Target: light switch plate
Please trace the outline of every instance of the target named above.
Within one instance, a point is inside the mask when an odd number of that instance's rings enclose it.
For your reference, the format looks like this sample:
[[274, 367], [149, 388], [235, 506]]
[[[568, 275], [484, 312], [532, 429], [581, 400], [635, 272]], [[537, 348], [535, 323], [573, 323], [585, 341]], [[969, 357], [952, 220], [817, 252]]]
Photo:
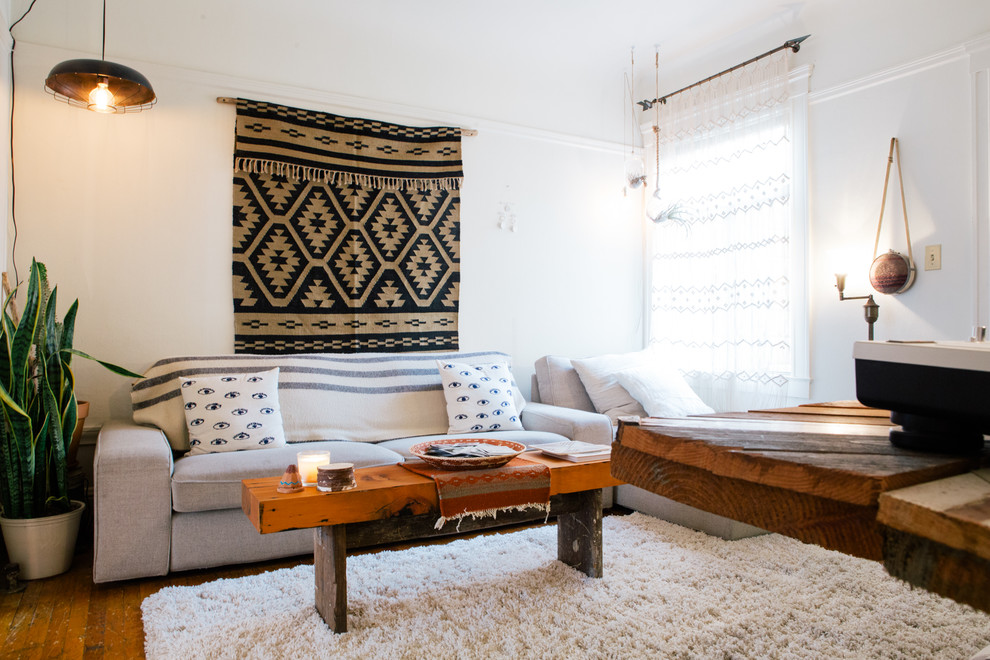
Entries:
[[925, 251], [924, 267], [926, 271], [941, 269], [941, 244], [926, 246]]

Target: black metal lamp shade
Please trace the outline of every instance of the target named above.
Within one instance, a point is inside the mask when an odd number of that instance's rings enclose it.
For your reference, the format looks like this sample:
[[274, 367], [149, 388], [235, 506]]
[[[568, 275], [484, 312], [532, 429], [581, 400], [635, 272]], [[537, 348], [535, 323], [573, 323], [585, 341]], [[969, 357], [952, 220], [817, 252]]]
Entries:
[[[45, 82], [45, 89], [57, 99], [73, 106], [100, 112], [116, 113], [137, 112], [151, 108], [158, 100], [148, 79], [132, 68], [106, 60], [84, 59], [75, 59], [62, 62], [53, 67]], [[94, 97], [93, 90], [98, 90]]]

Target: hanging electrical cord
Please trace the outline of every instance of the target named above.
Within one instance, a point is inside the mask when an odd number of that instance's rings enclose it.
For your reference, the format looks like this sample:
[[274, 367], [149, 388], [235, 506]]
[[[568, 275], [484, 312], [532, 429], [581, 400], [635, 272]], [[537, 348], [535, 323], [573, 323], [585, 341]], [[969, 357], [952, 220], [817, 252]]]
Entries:
[[[646, 215], [653, 222], [658, 223], [663, 220], [663, 209], [661, 205], [660, 183], [659, 179], [660, 169], [660, 157], [659, 153], [660, 149], [659, 102], [653, 106], [655, 113], [654, 123], [652, 128], [655, 136], [655, 188], [651, 196], [647, 201], [646, 208]], [[657, 47], [655, 54], [655, 87], [657, 96], [659, 96], [659, 47]]]
[[14, 53], [16, 46], [16, 39], [13, 33], [14, 28], [31, 12], [37, 0], [32, 0], [29, 6], [19, 19], [12, 23], [9, 29], [9, 33], [11, 37], [10, 64], [10, 101], [9, 124], [10, 170], [10, 215], [13, 231], [11, 250], [11, 261], [14, 271], [14, 289], [19, 283], [19, 277], [16, 262], [16, 247], [18, 230], [16, 219], [16, 194], [14, 148], [14, 120], [15, 98], [15, 82]]
[[635, 189], [645, 184], [646, 180], [645, 168], [642, 158], [635, 153], [636, 138], [635, 133], [637, 127], [634, 76], [635, 67], [634, 48], [630, 49], [630, 72], [625, 78], [627, 97], [624, 102], [626, 106], [623, 113], [624, 121], [623, 131], [624, 147], [626, 138], [629, 138], [629, 151], [625, 158], [624, 166], [626, 182], [626, 186], [623, 191], [625, 195], [628, 189]]
[[[673, 221], [682, 225], [689, 221], [691, 217], [690, 211], [677, 202], [669, 203], [664, 200], [660, 187], [660, 103], [656, 103], [650, 106], [654, 109], [655, 115], [653, 130], [655, 137], [655, 188], [651, 196], [647, 199], [645, 213], [648, 219], [657, 224]], [[655, 66], [656, 75], [655, 84], [658, 98], [659, 96], [659, 47], [656, 47]]]

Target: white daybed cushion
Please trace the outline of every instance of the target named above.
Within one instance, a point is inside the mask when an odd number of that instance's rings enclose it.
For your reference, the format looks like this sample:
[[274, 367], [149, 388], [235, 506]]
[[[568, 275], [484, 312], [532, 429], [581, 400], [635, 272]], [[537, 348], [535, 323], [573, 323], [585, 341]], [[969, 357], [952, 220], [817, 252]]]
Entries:
[[652, 352], [644, 350], [637, 352], [621, 354], [610, 354], [601, 356], [571, 360], [573, 367], [577, 372], [597, 412], [605, 414], [616, 424], [618, 416], [629, 416], [646, 417], [647, 413], [640, 403], [634, 398], [619, 383], [616, 376], [618, 372], [639, 366], [652, 358]]
[[681, 417], [690, 415], [715, 413], [713, 409], [704, 403], [694, 392], [679, 373], [673, 369], [655, 362], [649, 362], [640, 366], [619, 371], [616, 375], [619, 384], [635, 399], [640, 403], [648, 414], [653, 417]]

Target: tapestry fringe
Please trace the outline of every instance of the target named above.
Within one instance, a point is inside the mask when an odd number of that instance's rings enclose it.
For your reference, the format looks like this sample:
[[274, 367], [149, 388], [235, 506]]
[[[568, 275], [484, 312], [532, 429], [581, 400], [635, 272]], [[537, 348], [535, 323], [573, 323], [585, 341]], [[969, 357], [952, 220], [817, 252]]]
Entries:
[[462, 513], [448, 517], [441, 516], [435, 524], [435, 529], [440, 530], [446, 522], [457, 520], [456, 532], [460, 532], [460, 524], [465, 518], [470, 517], [474, 519], [491, 518], [496, 519], [499, 512], [505, 512], [522, 511], [535, 508], [546, 513], [545, 523], [548, 519], [550, 514], [550, 503], [530, 503], [519, 505], [493, 508], [489, 509]]
[[266, 174], [280, 176], [295, 180], [315, 180], [328, 183], [399, 190], [409, 189], [422, 190], [459, 190], [463, 177], [452, 177], [428, 179], [393, 177], [359, 174], [309, 166], [304, 166], [254, 158], [236, 158], [234, 171], [252, 174]]

